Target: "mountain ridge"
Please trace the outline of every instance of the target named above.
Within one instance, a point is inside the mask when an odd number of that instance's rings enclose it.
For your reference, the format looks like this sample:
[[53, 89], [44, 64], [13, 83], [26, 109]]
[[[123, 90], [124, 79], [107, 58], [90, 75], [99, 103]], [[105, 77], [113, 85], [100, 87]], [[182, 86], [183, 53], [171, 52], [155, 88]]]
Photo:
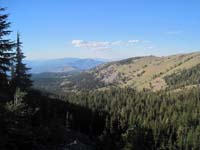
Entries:
[[148, 89], [152, 88], [155, 90], [160, 90], [165, 88], [166, 86], [165, 82], [163, 78], [167, 75], [169, 75], [173, 73], [184, 69], [188, 69], [200, 63], [200, 52], [193, 52], [195, 53], [171, 55], [165, 57], [151, 56], [135, 57], [115, 62], [107, 63], [99, 66], [93, 70], [91, 70], [91, 74], [92, 73], [104, 82], [106, 83], [110, 83], [117, 82], [117, 83], [120, 87], [124, 87], [126, 86], [130, 87], [135, 86], [139, 89], [148, 88]]
[[28, 67], [32, 68], [31, 71], [31, 73], [36, 73], [53, 72], [55, 73], [62, 72], [81, 71], [87, 70], [97, 66], [105, 62], [103, 60], [101, 61], [97, 59], [93, 59], [87, 58], [88, 59], [74, 58], [60, 58], [58, 59], [40, 60], [26, 60], [25, 62], [28, 66]]
[[136, 88], [137, 90], [148, 89], [154, 91], [162, 90], [168, 87], [166, 80], [165, 82], [165, 77], [181, 71], [189, 69], [199, 64], [200, 62], [200, 52], [193, 52], [195, 53], [181, 54], [160, 57], [151, 55], [150, 56], [134, 57], [118, 61], [109, 62], [96, 66], [96, 67], [86, 71], [72, 75], [63, 78], [57, 87], [60, 87], [63, 91], [67, 91], [71, 89], [76, 90], [82, 89], [83, 85], [89, 85], [84, 89], [92, 90], [96, 89], [101, 90], [112, 87], [116, 87], [125, 88], [123, 87]]

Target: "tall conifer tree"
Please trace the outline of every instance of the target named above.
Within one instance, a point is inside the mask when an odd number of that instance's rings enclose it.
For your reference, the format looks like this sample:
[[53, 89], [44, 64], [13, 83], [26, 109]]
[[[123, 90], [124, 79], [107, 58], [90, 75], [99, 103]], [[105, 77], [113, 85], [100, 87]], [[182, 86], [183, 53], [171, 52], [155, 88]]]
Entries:
[[14, 88], [18, 87], [19, 88], [25, 90], [30, 87], [32, 86], [32, 82], [30, 78], [31, 78], [31, 74], [30, 74], [27, 72], [31, 69], [26, 67], [26, 64], [23, 63], [23, 59], [25, 58], [24, 53], [23, 54], [21, 47], [22, 49], [22, 42], [20, 42], [20, 36], [18, 32], [17, 35], [17, 41], [16, 46], [17, 46], [16, 50], [15, 63], [15, 68], [13, 76], [13, 84]]
[[11, 23], [7, 21], [8, 17], [8, 14], [4, 14], [2, 13], [6, 10], [5, 9], [0, 7], [0, 91], [3, 90], [5, 90], [8, 86], [9, 78], [8, 80], [8, 75], [11, 67], [11, 63], [13, 54], [12, 51], [15, 46], [15, 43], [11, 41], [12, 40], [5, 38], [12, 32], [9, 30], [10, 24]]

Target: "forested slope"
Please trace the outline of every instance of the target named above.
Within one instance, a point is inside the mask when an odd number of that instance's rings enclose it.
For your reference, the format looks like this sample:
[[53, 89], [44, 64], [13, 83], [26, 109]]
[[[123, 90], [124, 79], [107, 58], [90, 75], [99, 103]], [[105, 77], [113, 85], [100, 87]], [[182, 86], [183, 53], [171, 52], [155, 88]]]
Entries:
[[169, 88], [179, 88], [191, 85], [198, 85], [200, 82], [200, 64], [197, 65], [189, 69], [185, 69], [179, 72], [175, 73], [172, 74], [165, 77], [165, 82], [166, 80], [167, 85], [169, 85]]
[[105, 128], [101, 135], [97, 144], [97, 148], [102, 149], [134, 149], [138, 150], [145, 149], [143, 150], [158, 149], [173, 149], [177, 150], [181, 149], [186, 150], [195, 149], [199, 150], [200, 130], [200, 89], [195, 88], [182, 92], [182, 91], [174, 93], [164, 91], [156, 92], [144, 91], [138, 92], [134, 89], [112, 89], [104, 91], [84, 92], [77, 94], [73, 93], [69, 93], [65, 95], [62, 95], [62, 98], [69, 102], [88, 108], [94, 111], [106, 113]]

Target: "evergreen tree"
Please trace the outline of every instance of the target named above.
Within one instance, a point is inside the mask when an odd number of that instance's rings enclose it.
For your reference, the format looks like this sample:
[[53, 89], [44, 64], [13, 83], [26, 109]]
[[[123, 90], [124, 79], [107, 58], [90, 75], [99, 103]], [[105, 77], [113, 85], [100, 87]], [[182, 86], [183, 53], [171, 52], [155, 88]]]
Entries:
[[16, 46], [17, 46], [16, 50], [15, 63], [15, 68], [13, 78], [13, 86], [15, 90], [17, 87], [21, 89], [26, 90], [28, 88], [32, 86], [32, 82], [30, 78], [31, 78], [31, 74], [27, 73], [27, 72], [31, 69], [26, 67], [26, 64], [23, 63], [23, 60], [25, 57], [22, 51], [21, 46], [22, 48], [22, 43], [20, 41], [20, 36], [18, 32], [17, 35], [17, 41]]
[[10, 24], [11, 23], [7, 21], [8, 15], [8, 14], [1, 13], [5, 11], [5, 9], [0, 7], [0, 91], [3, 90], [5, 90], [8, 86], [9, 81], [8, 76], [11, 66], [11, 62], [12, 58], [13, 55], [12, 50], [15, 46], [15, 42], [14, 44], [10, 39], [6, 39], [6, 35], [7, 36], [12, 32], [9, 30]]

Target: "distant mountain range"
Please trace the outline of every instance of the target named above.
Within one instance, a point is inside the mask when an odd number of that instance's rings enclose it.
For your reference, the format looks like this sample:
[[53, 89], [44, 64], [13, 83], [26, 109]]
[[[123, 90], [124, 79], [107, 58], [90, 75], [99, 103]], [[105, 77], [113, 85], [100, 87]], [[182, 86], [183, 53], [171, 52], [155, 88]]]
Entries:
[[65, 72], [76, 72], [88, 70], [93, 68], [97, 66], [106, 62], [106, 60], [98, 59], [89, 59], [71, 58], [61, 58], [63, 59], [58, 59], [40, 60], [27, 60], [24, 62], [28, 65], [27, 66], [31, 68], [31, 73], [41, 73], [48, 72], [52, 73]]
[[[139, 57], [135, 57], [118, 61], [103, 63], [100, 62], [93, 66], [88, 67], [86, 68], [92, 68], [92, 69], [78, 73], [68, 74], [39, 74], [38, 76], [34, 76], [35, 86], [38, 87], [42, 87], [49, 90], [53, 89], [57, 89], [64, 92], [71, 90], [83, 90], [104, 89], [112, 87], [126, 87], [135, 88], [139, 90], [147, 89], [151, 90], [156, 91], [168, 88], [173, 89], [179, 89], [183, 87], [192, 87], [197, 85], [197, 83], [200, 83], [200, 52], [194, 53], [173, 55], [164, 57], [151, 56]], [[96, 66], [100, 63], [101, 65]], [[48, 83], [48, 85], [45, 84]]]

